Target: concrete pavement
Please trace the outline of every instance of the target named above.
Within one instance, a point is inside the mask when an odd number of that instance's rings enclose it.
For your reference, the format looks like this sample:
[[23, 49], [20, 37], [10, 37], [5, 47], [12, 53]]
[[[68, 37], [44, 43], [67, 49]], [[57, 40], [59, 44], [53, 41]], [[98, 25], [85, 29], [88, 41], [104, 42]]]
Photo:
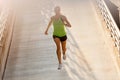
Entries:
[[[27, 1], [18, 0], [19, 2], [16, 1], [17, 7], [16, 6], [17, 12], [17, 16], [14, 31], [13, 39], [9, 57], [5, 74], [4, 80], [119, 80], [119, 76], [114, 63], [113, 59], [111, 55], [112, 53], [109, 49], [108, 45], [105, 40], [103, 31], [102, 30], [102, 25], [100, 25], [100, 21], [98, 16], [96, 14], [95, 10], [93, 6], [89, 0], [64, 0], [50, 0], [46, 2], [44, 1], [46, 0], [36, 0], [32, 1], [32, 0]], [[63, 14], [65, 14], [72, 25], [72, 28], [68, 29], [68, 27], [66, 30], [68, 34], [67, 51], [67, 60], [63, 62], [63, 69], [60, 71], [57, 70], [58, 63], [55, 51], [55, 45], [52, 39], [52, 28], [50, 29], [48, 37], [44, 35], [44, 31], [46, 27], [50, 17], [50, 16], [54, 14], [50, 12], [52, 12], [55, 5], [60, 5], [62, 9]]]

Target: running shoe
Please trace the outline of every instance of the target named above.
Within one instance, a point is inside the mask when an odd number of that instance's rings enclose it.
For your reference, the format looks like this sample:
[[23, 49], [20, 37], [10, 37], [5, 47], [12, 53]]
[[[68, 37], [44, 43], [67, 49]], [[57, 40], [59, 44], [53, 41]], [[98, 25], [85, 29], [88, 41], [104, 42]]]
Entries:
[[63, 55], [63, 59], [66, 60], [66, 55]]
[[58, 66], [58, 70], [61, 70], [62, 68], [62, 64], [59, 64]]

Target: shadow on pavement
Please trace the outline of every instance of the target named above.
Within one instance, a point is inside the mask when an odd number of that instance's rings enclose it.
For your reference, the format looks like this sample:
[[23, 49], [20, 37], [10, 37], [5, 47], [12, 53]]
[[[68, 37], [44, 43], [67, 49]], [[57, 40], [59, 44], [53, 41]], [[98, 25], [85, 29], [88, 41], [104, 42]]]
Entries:
[[68, 34], [68, 48], [67, 55], [68, 53], [67, 57], [68, 55], [67, 61], [65, 65], [66, 72], [68, 73], [69, 77], [73, 80], [97, 80], [95, 76], [94, 77], [94, 73], [93, 73], [91, 68], [85, 58], [85, 57], [80, 49], [79, 45], [78, 44], [73, 36], [69, 30], [67, 28]]

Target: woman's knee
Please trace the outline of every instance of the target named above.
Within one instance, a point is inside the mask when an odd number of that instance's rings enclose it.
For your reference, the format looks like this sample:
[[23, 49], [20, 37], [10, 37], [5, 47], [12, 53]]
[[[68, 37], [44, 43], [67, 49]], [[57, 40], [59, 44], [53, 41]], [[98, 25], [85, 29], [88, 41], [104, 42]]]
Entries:
[[62, 49], [64, 53], [66, 50], [66, 41], [65, 41], [63, 42], [62, 43]]
[[60, 52], [60, 47], [57, 47], [57, 52]]
[[62, 52], [66, 52], [66, 48], [61, 49], [64, 51]]

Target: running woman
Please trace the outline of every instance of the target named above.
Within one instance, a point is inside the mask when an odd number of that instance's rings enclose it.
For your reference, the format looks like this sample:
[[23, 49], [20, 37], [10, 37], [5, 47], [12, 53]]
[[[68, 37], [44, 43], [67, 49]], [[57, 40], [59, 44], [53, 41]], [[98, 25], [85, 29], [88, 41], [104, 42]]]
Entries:
[[[60, 11], [61, 11], [59, 6], [58, 6], [54, 8], [55, 15], [51, 17], [51, 19], [49, 23], [45, 32], [46, 35], [48, 35], [48, 31], [52, 23], [53, 25], [54, 30], [53, 33], [53, 38], [56, 45], [57, 50], [56, 51], [59, 64], [58, 66], [58, 70], [60, 70], [62, 67], [61, 53], [61, 49], [62, 47], [63, 59], [66, 60], [66, 43], [67, 37], [65, 29], [65, 26], [70, 27], [71, 27], [71, 25], [67, 19], [64, 15], [62, 15]], [[60, 45], [61, 43], [61, 47]]]

